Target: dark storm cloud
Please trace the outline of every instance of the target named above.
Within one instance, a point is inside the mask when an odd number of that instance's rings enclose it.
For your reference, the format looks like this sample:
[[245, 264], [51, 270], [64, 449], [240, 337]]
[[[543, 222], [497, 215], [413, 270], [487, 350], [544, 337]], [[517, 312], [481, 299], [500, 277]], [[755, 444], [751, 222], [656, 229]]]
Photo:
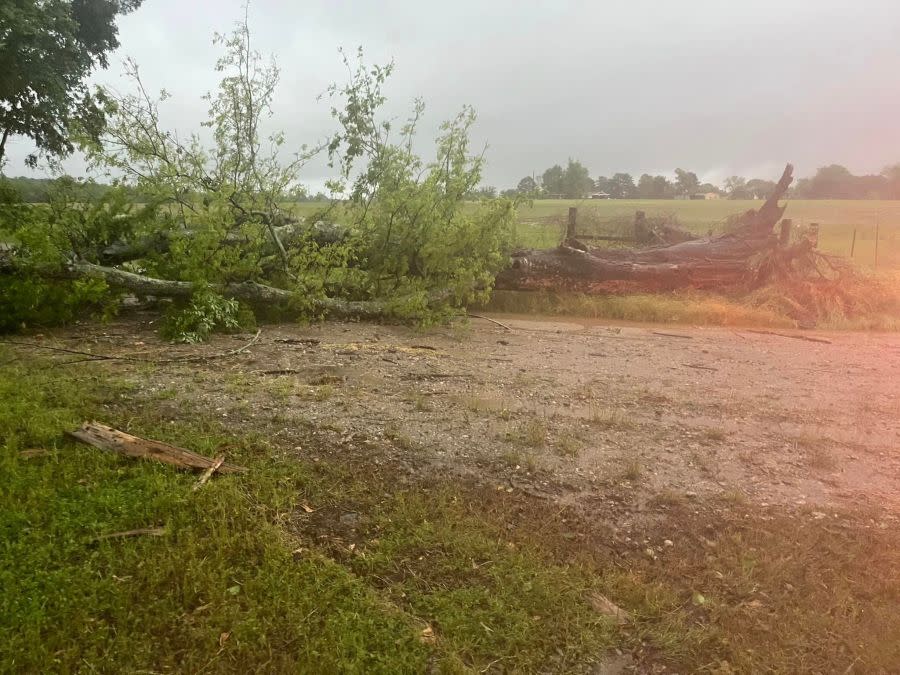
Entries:
[[[389, 114], [403, 117], [415, 95], [426, 99], [430, 136], [439, 121], [450, 117], [466, 102], [480, 113], [475, 142], [490, 144], [485, 182], [506, 188], [525, 175], [571, 157], [582, 159], [594, 176], [615, 171], [668, 173], [680, 165], [716, 181], [731, 173], [774, 176], [788, 159], [804, 174], [825, 163], [840, 162], [861, 173], [900, 160], [900, 94], [894, 78], [900, 67], [900, 4], [892, 0], [795, 0], [744, 2], [709, 0], [605, 2], [489, 2], [469, 0], [436, 3], [408, 0], [380, 2], [283, 2], [256, 0], [249, 9], [256, 48], [276, 55], [283, 74], [272, 125], [285, 129], [291, 142], [298, 144], [324, 137], [332, 128], [327, 105], [315, 100], [328, 84], [345, 76], [335, 48], [364, 46], [370, 61], [396, 60], [397, 69], [390, 87]], [[166, 121], [184, 130], [197, 126], [206, 108], [199, 95], [215, 87], [213, 31], [225, 31], [242, 14], [241, 3], [146, 0], [144, 7], [121, 21], [121, 56], [134, 56], [151, 88], [164, 87], [174, 95], [166, 109]], [[13, 145], [7, 173], [18, 173], [29, 146], [20, 140]], [[116, 57], [110, 70], [96, 79], [123, 88]], [[327, 173], [324, 165], [312, 165], [305, 178], [316, 186]], [[77, 159], [68, 164], [75, 173], [83, 167]]]

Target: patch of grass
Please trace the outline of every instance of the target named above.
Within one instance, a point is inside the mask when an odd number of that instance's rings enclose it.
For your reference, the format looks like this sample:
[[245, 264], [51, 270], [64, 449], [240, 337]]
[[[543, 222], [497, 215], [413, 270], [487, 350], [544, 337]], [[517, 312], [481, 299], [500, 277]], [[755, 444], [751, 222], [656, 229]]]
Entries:
[[831, 439], [808, 433], [802, 433], [792, 438], [792, 441], [795, 448], [803, 453], [807, 464], [812, 468], [823, 471], [834, 471], [838, 466], [838, 461], [834, 454], [828, 449], [828, 445], [832, 443]]
[[333, 386], [329, 384], [318, 385], [299, 389], [296, 393], [297, 396], [303, 400], [319, 402], [323, 402], [332, 398], [335, 393], [335, 390]]
[[738, 506], [743, 507], [748, 505], [748, 499], [745, 493], [737, 489], [729, 489], [731, 490], [726, 490], [719, 494], [719, 498], [726, 504], [732, 506]]
[[575, 434], [566, 432], [559, 435], [554, 444], [555, 449], [560, 455], [568, 457], [577, 457], [580, 453], [583, 447], [583, 440]]
[[430, 412], [434, 410], [431, 404], [430, 398], [420, 393], [413, 393], [407, 400], [412, 404], [414, 409], [418, 412]]
[[295, 384], [292, 378], [288, 377], [276, 377], [267, 383], [267, 388], [270, 394], [275, 398], [281, 400], [285, 400], [295, 393]]
[[535, 448], [540, 448], [546, 446], [548, 434], [547, 424], [543, 419], [535, 417], [530, 419], [520, 426], [514, 437], [519, 442], [527, 446]]
[[623, 411], [611, 409], [591, 406], [589, 411], [588, 422], [591, 426], [607, 430], [629, 430], [635, 428], [635, 423], [624, 415]]
[[[265, 459], [265, 449], [254, 443], [241, 443], [204, 424], [143, 429], [139, 417], [131, 428], [211, 454], [227, 442], [230, 456], [252, 467], [248, 476], [216, 477], [199, 492], [190, 491], [196, 477], [157, 463], [134, 461], [64, 440], [61, 431], [74, 428], [84, 419], [100, 418], [127, 429], [134, 410], [115, 411], [129, 389], [84, 370], [74, 373], [5, 366], [0, 369], [0, 471], [4, 477], [0, 509], [0, 672], [40, 672], [169, 670], [184, 671], [245, 669], [281, 671], [424, 670], [430, 650], [419, 641], [415, 623], [346, 569], [317, 554], [298, 560], [289, 553], [295, 545], [276, 524], [305, 491], [315, 489], [315, 477], [297, 465], [288, 469]], [[100, 535], [150, 526], [165, 526], [165, 536], [97, 539]], [[24, 459], [18, 451], [34, 447], [49, 450], [49, 456]]]
[[564, 672], [597, 659], [618, 639], [613, 621], [592, 609], [588, 597], [598, 582], [583, 565], [559, 565], [537, 553], [532, 546], [515, 544], [504, 531], [488, 523], [481, 508], [473, 506], [452, 489], [436, 489], [426, 494], [411, 492], [399, 495], [374, 512], [369, 533], [371, 544], [349, 564], [360, 575], [370, 580], [391, 579], [391, 597], [413, 614], [425, 618], [448, 653], [440, 667], [445, 672], [486, 672], [501, 665], [504, 672]]
[[627, 480], [633, 482], [637, 482], [643, 477], [644, 471], [643, 465], [638, 460], [632, 460], [625, 464], [622, 471], [622, 477]]
[[501, 460], [509, 467], [515, 469], [523, 468], [530, 473], [534, 473], [537, 469], [537, 461], [535, 455], [529, 452], [523, 452], [519, 450], [506, 450], [500, 454]]
[[462, 403], [468, 411], [481, 415], [493, 415], [505, 420], [511, 419], [512, 414], [505, 402], [499, 398], [482, 396], [467, 396], [462, 398]]
[[795, 321], [785, 314], [779, 314], [772, 310], [757, 308], [717, 295], [702, 293], [611, 295], [600, 296], [569, 293], [564, 294], [508, 291], [495, 291], [489, 303], [483, 308], [487, 311], [596, 318], [641, 322], [736, 326], [790, 327], [795, 325]]
[[223, 379], [226, 391], [236, 394], [242, 393], [253, 388], [256, 382], [256, 378], [247, 373], [241, 372], [229, 372], [224, 375]]
[[833, 471], [838, 468], [838, 461], [834, 454], [822, 446], [818, 446], [809, 450], [806, 455], [807, 462], [811, 468], [822, 471]]
[[687, 498], [684, 493], [670, 489], [663, 489], [652, 497], [650, 502], [655, 505], [667, 508], [673, 508], [682, 506], [687, 503]]
[[397, 448], [407, 451], [412, 451], [418, 449], [418, 445], [413, 441], [411, 437], [404, 432], [397, 424], [389, 423], [384, 430], [384, 436]]
[[713, 442], [724, 442], [727, 438], [727, 434], [724, 430], [717, 428], [706, 428], [701, 431], [701, 438], [706, 441]]

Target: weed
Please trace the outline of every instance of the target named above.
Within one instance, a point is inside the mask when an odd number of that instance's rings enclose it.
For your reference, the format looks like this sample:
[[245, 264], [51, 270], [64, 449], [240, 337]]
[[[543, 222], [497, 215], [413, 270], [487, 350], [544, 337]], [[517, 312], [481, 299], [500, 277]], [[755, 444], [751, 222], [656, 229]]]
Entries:
[[722, 442], [727, 439], [727, 435], [724, 430], [716, 428], [706, 428], [701, 433], [701, 438], [710, 442]]
[[745, 493], [736, 489], [722, 491], [719, 496], [722, 501], [731, 506], [745, 506], [749, 503]]
[[411, 397], [410, 401], [413, 405], [414, 409], [419, 412], [431, 412], [433, 409], [430, 399], [426, 396], [417, 392]]
[[546, 423], [540, 418], [532, 418], [521, 427], [519, 433], [519, 439], [526, 445], [536, 448], [544, 447], [547, 441], [547, 436], [548, 432]]
[[328, 400], [335, 394], [335, 389], [331, 385], [325, 384], [323, 385], [305, 388], [297, 391], [297, 396], [303, 400], [319, 402], [323, 402]]
[[588, 422], [591, 426], [608, 430], [629, 430], [635, 427], [634, 422], [626, 417], [620, 410], [604, 409], [592, 406], [589, 411]]
[[558, 437], [555, 444], [555, 448], [560, 455], [570, 457], [578, 457], [583, 446], [582, 440], [576, 435], [571, 433], [565, 432]]
[[658, 506], [669, 508], [678, 507], [684, 505], [687, 501], [684, 493], [670, 489], [663, 489], [651, 498], [651, 503]]
[[636, 460], [632, 460], [625, 465], [622, 472], [622, 477], [627, 480], [633, 482], [637, 482], [642, 478], [644, 469], [641, 463]]
[[394, 446], [405, 451], [412, 451], [418, 448], [417, 444], [394, 423], [390, 423], [384, 427], [384, 437], [391, 441]]
[[535, 455], [529, 452], [524, 452], [517, 450], [507, 450], [501, 453], [500, 458], [508, 467], [515, 469], [523, 468], [530, 473], [534, 473], [537, 469], [537, 461]]
[[821, 446], [817, 446], [808, 450], [806, 454], [807, 463], [811, 468], [822, 471], [834, 471], [838, 466], [837, 458], [825, 448]]

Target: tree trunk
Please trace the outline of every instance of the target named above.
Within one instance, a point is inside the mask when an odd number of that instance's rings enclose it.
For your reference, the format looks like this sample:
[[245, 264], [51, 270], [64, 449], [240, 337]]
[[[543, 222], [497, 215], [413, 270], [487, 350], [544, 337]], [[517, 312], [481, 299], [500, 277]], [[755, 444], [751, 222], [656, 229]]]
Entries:
[[[113, 287], [127, 290], [137, 295], [144, 296], [187, 298], [192, 295], [196, 287], [193, 282], [160, 279], [113, 268], [82, 262], [75, 262], [61, 275], [70, 278], [101, 278]], [[297, 295], [289, 291], [251, 281], [214, 285], [212, 289], [226, 296], [242, 300], [251, 305], [261, 306], [287, 302], [297, 299]], [[366, 319], [384, 318], [388, 313], [387, 304], [374, 301], [353, 301], [324, 297], [309, 300], [314, 309], [335, 318]]]

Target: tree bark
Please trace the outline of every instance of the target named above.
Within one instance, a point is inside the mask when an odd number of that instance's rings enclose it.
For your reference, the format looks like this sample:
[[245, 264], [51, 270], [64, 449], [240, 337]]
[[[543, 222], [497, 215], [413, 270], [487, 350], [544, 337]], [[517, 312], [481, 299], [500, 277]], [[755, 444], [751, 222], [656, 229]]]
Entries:
[[[160, 279], [115, 268], [81, 262], [72, 263], [62, 275], [69, 278], [101, 278], [113, 287], [127, 290], [137, 295], [146, 296], [184, 298], [191, 297], [197, 286], [191, 282]], [[242, 300], [252, 305], [269, 305], [291, 301], [298, 297], [294, 292], [250, 281], [213, 285], [212, 289], [226, 296]], [[386, 303], [374, 301], [352, 301], [326, 297], [308, 300], [315, 310], [337, 318], [364, 319], [376, 319], [385, 317], [389, 312]]]

